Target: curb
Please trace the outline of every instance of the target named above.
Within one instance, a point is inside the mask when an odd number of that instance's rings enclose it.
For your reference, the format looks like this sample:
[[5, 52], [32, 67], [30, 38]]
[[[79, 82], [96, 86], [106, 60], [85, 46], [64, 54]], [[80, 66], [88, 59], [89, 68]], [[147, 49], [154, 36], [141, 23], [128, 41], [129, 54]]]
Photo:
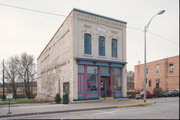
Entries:
[[128, 98], [124, 98], [122, 99], [110, 99], [96, 100], [84, 101], [80, 101], [72, 102], [71, 104], [83, 103], [87, 103], [100, 102], [113, 102], [122, 101], [126, 101], [130, 99]]
[[118, 108], [129, 107], [142, 106], [154, 104], [157, 102], [153, 101], [151, 102], [142, 103], [134, 104], [120, 105], [116, 106], [102, 107], [96, 108], [92, 108], [78, 109], [65, 110], [59, 111], [52, 111], [46, 112], [32, 113], [17, 114], [4, 115], [0, 116], [0, 118], [7, 117], [23, 116], [28, 115], [33, 115], [48, 114], [57, 113], [72, 112], [82, 111], [93, 110], [107, 109]]
[[126, 98], [122, 99], [111, 99], [107, 100], [109, 99], [105, 100], [107, 99], [103, 100], [100, 100], [100, 102], [112, 102], [121, 101], [125, 101], [130, 100], [128, 98], [124, 99]]
[[153, 101], [152, 102], [148, 102], [135, 104], [121, 105], [116, 106], [117, 108], [130, 107], [140, 106], [144, 106], [154, 104], [157, 102]]

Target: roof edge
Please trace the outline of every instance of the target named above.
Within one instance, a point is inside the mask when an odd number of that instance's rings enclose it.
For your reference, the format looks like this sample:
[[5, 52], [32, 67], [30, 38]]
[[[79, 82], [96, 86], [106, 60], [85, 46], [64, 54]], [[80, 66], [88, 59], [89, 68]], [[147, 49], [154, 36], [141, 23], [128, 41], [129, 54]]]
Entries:
[[[170, 59], [176, 57], [180, 57], [180, 55], [177, 55], [169, 57], [158, 59], [159, 60], [155, 60], [148, 62], [147, 61], [147, 65], [149, 63], [160, 61]], [[134, 65], [134, 68], [136, 66], [143, 65], [145, 64], [144, 63], [140, 64]]]
[[41, 52], [37, 58], [37, 60], [38, 60], [48, 46], [58, 32], [66, 21], [69, 17], [73, 11], [72, 9], [71, 11], [65, 19], [61, 24], [59, 28], [58, 28], [53, 36], [48, 43], [47, 43], [45, 47]]
[[77, 8], [73, 8], [74, 11], [76, 11], [88, 14], [92, 15], [103, 18], [117, 22], [124, 23], [122, 24], [127, 24], [127, 22], [116, 19], [105, 16], [97, 14], [83, 10]]

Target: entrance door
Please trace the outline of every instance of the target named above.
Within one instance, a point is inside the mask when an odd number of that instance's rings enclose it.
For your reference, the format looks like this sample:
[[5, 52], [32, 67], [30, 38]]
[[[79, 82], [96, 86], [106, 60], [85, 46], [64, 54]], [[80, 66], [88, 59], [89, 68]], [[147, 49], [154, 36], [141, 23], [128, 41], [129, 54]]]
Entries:
[[101, 91], [101, 97], [109, 97], [111, 95], [110, 92], [110, 81], [108, 77], [101, 77], [101, 85], [100, 83]]

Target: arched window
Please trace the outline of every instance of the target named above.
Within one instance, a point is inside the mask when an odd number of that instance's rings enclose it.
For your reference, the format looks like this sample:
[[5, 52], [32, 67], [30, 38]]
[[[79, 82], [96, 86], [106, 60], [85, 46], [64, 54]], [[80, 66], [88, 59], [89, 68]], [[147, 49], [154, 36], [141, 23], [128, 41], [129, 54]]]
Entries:
[[84, 54], [90, 54], [91, 56], [91, 34], [89, 34], [85, 33], [84, 36]]
[[105, 37], [103, 36], [99, 36], [99, 56], [105, 56]]
[[117, 39], [114, 39], [113, 37], [112, 42], [112, 47], [111, 45], [112, 49], [112, 57], [118, 58], [117, 57]]

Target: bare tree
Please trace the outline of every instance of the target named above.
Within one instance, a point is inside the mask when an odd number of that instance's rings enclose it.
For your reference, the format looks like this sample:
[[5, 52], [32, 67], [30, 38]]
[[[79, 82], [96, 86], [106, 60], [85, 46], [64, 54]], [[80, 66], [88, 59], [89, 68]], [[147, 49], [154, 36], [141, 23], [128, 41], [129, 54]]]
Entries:
[[8, 82], [9, 82], [11, 89], [13, 93], [13, 97], [16, 99], [17, 98], [16, 83], [18, 77], [18, 73], [17, 71], [18, 67], [18, 63], [19, 59], [18, 56], [12, 56], [5, 62], [4, 67], [5, 73], [5, 77], [7, 81]]
[[22, 53], [19, 60], [18, 65], [19, 68], [18, 69], [19, 77], [22, 82], [24, 82], [24, 86], [25, 92], [27, 97], [30, 98], [32, 97], [32, 92], [31, 85], [32, 83], [35, 79], [36, 72], [35, 69], [34, 57], [31, 55], [26, 54], [28, 53]]

